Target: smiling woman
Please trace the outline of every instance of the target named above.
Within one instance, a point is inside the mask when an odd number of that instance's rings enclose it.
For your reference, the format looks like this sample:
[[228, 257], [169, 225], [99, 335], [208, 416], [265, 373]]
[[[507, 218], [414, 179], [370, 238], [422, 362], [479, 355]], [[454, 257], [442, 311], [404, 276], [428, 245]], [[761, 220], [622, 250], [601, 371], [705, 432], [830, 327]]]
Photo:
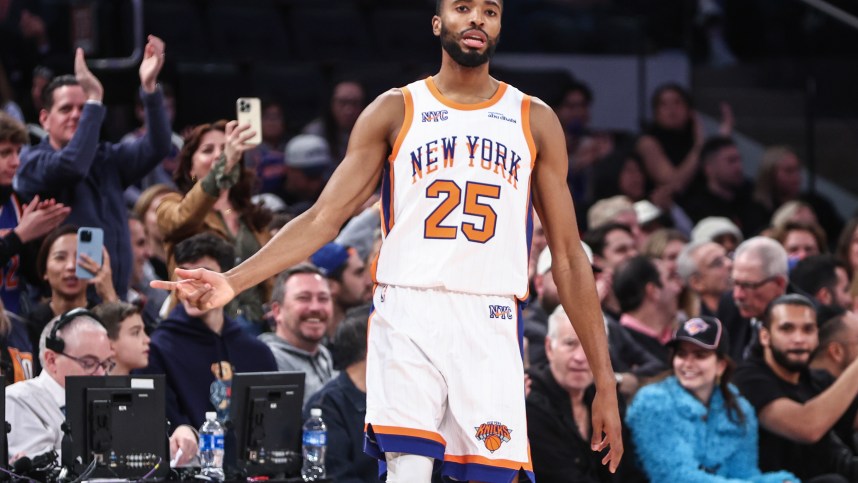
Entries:
[[[669, 345], [673, 348], [672, 363], [672, 375], [661, 382], [642, 388], [630, 406], [626, 418], [644, 470], [652, 481], [700, 481], [705, 474], [746, 481], [779, 483], [798, 480], [788, 472], [761, 473], [758, 467], [757, 421], [753, 408], [729, 383], [734, 366], [727, 353], [727, 339], [720, 320], [712, 317], [691, 318], [682, 325]], [[668, 446], [672, 451], [663, 451]]]
[[[33, 306], [24, 317], [28, 320], [28, 330], [33, 346], [37, 348], [42, 330], [51, 319], [74, 308], [88, 307], [93, 305], [87, 298], [87, 286], [93, 285], [96, 295], [103, 301], [117, 301], [118, 297], [112, 282], [112, 274], [109, 254], [103, 250], [103, 262], [100, 267], [90, 260], [78, 259], [76, 234], [79, 227], [72, 225], [64, 225], [54, 230], [45, 237], [37, 256], [36, 265], [39, 277], [49, 289], [50, 297], [47, 301]], [[91, 279], [85, 280], [78, 278], [75, 272], [77, 263], [95, 275]], [[35, 374], [40, 369], [37, 365]]]

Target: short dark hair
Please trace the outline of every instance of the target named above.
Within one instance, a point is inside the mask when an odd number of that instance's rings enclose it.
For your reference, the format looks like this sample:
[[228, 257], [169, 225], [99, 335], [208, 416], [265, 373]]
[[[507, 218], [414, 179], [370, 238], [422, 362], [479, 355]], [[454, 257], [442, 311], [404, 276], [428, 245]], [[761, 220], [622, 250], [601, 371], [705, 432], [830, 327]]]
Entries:
[[822, 288], [827, 288], [832, 291], [837, 283], [837, 279], [836, 268], [842, 268], [848, 272], [846, 263], [831, 255], [817, 255], [807, 257], [798, 262], [790, 273], [790, 281], [794, 286], [812, 297]]
[[309, 263], [301, 263], [282, 272], [277, 276], [271, 298], [272, 302], [282, 303], [285, 295], [285, 285], [292, 276], [299, 274], [313, 274], [318, 275], [324, 279], [325, 277], [317, 267]]
[[[435, 5], [435, 13], [436, 15], [440, 14], [441, 8], [442, 5], [444, 0], [436, 0]], [[501, 8], [503, 5], [503, 0], [498, 0], [499, 4], [500, 2]]]
[[3, 111], [0, 111], [0, 142], [9, 142], [13, 144], [22, 145], [28, 144], [29, 140], [26, 127], [18, 121]]
[[813, 310], [815, 316], [816, 314], [816, 308], [812, 301], [807, 297], [800, 294], [793, 293], [780, 296], [771, 301], [767, 306], [764, 312], [762, 320], [763, 326], [767, 329], [771, 329], [772, 316], [773, 310], [777, 307], [782, 305], [799, 306], [807, 307]]
[[345, 319], [338, 325], [335, 335], [333, 349], [334, 365], [336, 369], [342, 371], [353, 364], [365, 359], [367, 351], [367, 333], [368, 321], [371, 311], [371, 304], [365, 304], [346, 311]]
[[43, 90], [41, 96], [43, 107], [46, 111], [50, 111], [54, 103], [54, 99], [53, 95], [54, 91], [64, 86], [80, 85], [78, 81], [74, 75], [66, 74], [68, 75], [61, 75], [54, 78]]
[[584, 234], [583, 240], [592, 250], [595, 255], [603, 256], [606, 245], [606, 238], [609, 233], [616, 230], [621, 230], [632, 236], [634, 236], [629, 226], [621, 223], [610, 222], [590, 230]]
[[129, 317], [135, 314], [139, 314], [140, 310], [138, 306], [122, 301], [105, 302], [93, 308], [92, 312], [98, 317], [107, 330], [108, 336], [113, 341], [117, 340], [120, 332], [122, 322]]
[[730, 146], [735, 146], [735, 142], [732, 138], [724, 136], [712, 136], [705, 141], [701, 149], [699, 157], [700, 161], [700, 164], [704, 164], [714, 157], [719, 152], [723, 149]]
[[647, 285], [651, 283], [662, 288], [661, 275], [653, 260], [646, 256], [639, 255], [630, 259], [619, 266], [614, 276], [612, 287], [620, 305], [621, 311], [624, 313], [635, 310], [641, 306], [645, 298]]
[[817, 351], [824, 351], [828, 344], [832, 342], [838, 342], [842, 338], [843, 332], [846, 328], [844, 320], [848, 312], [844, 311], [842, 313], [830, 318], [819, 325], [818, 340], [819, 342]]
[[651, 107], [654, 111], [657, 108], [663, 94], [668, 91], [672, 91], [678, 94], [689, 108], [690, 109], [694, 108], [692, 97], [688, 89], [678, 83], [668, 82], [658, 86], [651, 97]]
[[[571, 92], [580, 92], [588, 106], [593, 103], [593, 89], [591, 89], [589, 85], [577, 79], [568, 79], [570, 80], [566, 83], [566, 87], [563, 91], [563, 97], [564, 97]], [[563, 99], [560, 99], [560, 102], [563, 102]]]
[[207, 256], [215, 260], [218, 264], [221, 271], [226, 271], [232, 268], [235, 263], [235, 253], [233, 247], [222, 238], [211, 233], [200, 233], [184, 240], [175, 245], [174, 250], [174, 259], [177, 266], [179, 265], [197, 262]]

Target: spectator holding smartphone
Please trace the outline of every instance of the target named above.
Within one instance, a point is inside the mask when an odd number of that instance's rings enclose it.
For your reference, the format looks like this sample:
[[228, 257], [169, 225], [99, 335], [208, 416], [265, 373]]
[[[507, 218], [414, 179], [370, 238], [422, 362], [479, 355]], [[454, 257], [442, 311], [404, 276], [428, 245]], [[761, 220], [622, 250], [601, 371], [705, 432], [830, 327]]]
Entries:
[[[272, 237], [266, 227], [271, 219], [271, 212], [251, 202], [255, 177], [254, 172], [245, 167], [242, 160], [245, 152], [254, 146], [246, 142], [255, 134], [248, 125], [240, 125], [235, 121], [197, 125], [186, 139], [179, 156], [179, 166], [174, 180], [182, 193], [169, 193], [163, 196], [157, 209], [158, 229], [163, 237], [168, 258], [168, 273], [172, 276], [175, 267], [174, 250], [176, 244], [198, 233], [208, 232], [228, 241], [235, 251], [236, 259], [242, 261], [250, 257]], [[255, 333], [259, 333], [258, 327], [264, 316], [263, 304], [268, 301], [273, 283], [263, 283], [240, 294], [234, 302], [227, 307], [227, 314]]]
[[146, 113], [146, 134], [136, 142], [115, 144], [99, 141], [99, 133], [105, 114], [102, 84], [87, 67], [82, 48], [77, 50], [75, 61], [75, 74], [55, 77], [43, 92], [43, 106], [38, 119], [48, 135], [41, 143], [23, 151], [15, 186], [23, 196], [30, 198], [36, 195], [53, 198], [72, 207], [69, 222], [84, 226], [98, 226], [105, 230], [105, 245], [112, 261], [113, 285], [120, 296], [125, 297], [131, 272], [131, 249], [123, 195], [124, 190], [151, 171], [170, 151], [170, 127], [157, 77], [164, 63], [164, 42], [155, 36], [149, 36], [139, 70], [144, 108]]
[[[28, 319], [28, 329], [33, 347], [38, 347], [38, 341], [44, 327], [55, 317], [72, 309], [83, 307], [90, 308], [96, 304], [87, 299], [87, 287], [92, 285], [97, 296], [104, 302], [114, 302], [119, 300], [118, 296], [112, 282], [111, 258], [107, 250], [103, 248], [103, 262], [101, 266], [85, 255], [77, 256], [77, 227], [72, 225], [63, 225], [50, 233], [43, 242], [37, 257], [37, 268], [40, 278], [50, 288], [50, 299], [37, 305], [24, 317]], [[76, 268], [78, 264], [94, 275], [89, 280], [79, 278], [76, 274]]]

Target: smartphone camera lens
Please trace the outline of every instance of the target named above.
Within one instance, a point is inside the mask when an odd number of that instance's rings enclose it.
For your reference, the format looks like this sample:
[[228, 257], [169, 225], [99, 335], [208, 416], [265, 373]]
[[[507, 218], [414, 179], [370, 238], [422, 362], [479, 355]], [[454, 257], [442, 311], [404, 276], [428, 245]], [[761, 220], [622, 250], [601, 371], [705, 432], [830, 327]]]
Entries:
[[92, 232], [87, 230], [81, 232], [81, 241], [86, 243], [91, 242], [92, 238]]
[[244, 101], [241, 101], [239, 105], [239, 108], [241, 112], [248, 112], [250, 107], [249, 104]]

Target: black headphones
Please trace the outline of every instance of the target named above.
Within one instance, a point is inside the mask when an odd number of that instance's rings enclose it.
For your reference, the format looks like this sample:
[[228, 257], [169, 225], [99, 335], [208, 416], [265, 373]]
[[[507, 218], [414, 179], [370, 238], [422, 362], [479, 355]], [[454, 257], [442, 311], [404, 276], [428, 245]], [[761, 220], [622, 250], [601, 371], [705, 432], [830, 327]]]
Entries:
[[57, 321], [50, 332], [46, 337], [45, 342], [45, 348], [49, 349], [57, 353], [63, 353], [65, 346], [64, 340], [58, 337], [58, 331], [72, 323], [76, 318], [84, 316], [91, 318], [103, 325], [100, 319], [94, 313], [83, 307], [79, 307], [70, 310], [60, 315]]

